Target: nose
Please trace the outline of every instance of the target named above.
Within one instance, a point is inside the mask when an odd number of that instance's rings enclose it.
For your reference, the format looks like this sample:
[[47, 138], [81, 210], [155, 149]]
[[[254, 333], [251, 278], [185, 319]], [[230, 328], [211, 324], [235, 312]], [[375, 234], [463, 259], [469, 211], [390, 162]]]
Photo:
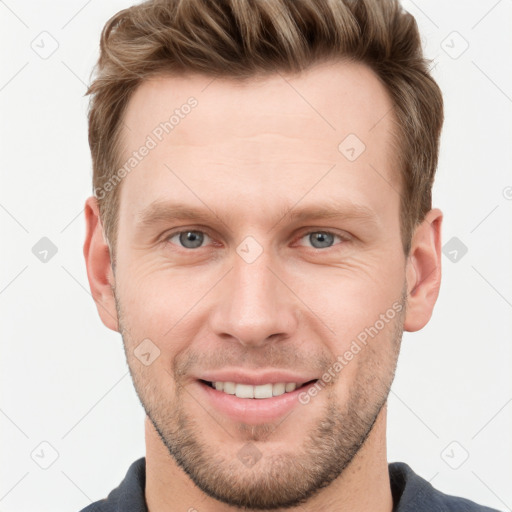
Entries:
[[287, 279], [278, 270], [279, 266], [264, 250], [257, 260], [249, 264], [241, 257], [234, 255], [234, 266], [219, 285], [220, 294], [210, 318], [210, 326], [214, 333], [221, 338], [234, 340], [247, 347], [261, 347], [269, 343], [288, 338], [295, 332], [298, 323], [297, 319], [299, 312], [298, 305], [293, 294], [285, 284]]

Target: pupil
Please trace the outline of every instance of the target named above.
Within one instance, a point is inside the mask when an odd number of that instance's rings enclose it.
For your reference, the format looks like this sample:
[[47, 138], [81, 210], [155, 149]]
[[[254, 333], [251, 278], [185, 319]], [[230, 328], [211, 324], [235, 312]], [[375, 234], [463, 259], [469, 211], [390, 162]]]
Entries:
[[333, 235], [326, 233], [320, 232], [316, 232], [318, 233], [313, 233], [312, 244], [315, 248], [324, 248], [330, 245], [332, 242]]
[[201, 246], [203, 238], [199, 232], [192, 231], [188, 232], [180, 234], [180, 242], [184, 247], [189, 248], [196, 248]]

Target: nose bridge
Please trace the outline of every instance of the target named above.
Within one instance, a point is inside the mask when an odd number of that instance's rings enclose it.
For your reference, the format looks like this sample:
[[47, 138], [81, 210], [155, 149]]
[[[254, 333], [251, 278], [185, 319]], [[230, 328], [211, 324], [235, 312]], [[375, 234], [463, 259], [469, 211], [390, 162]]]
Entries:
[[222, 296], [212, 316], [212, 327], [218, 336], [230, 336], [246, 346], [259, 346], [268, 342], [271, 336], [273, 341], [278, 335], [284, 338], [289, 337], [296, 327], [293, 298], [287, 289], [270, 269], [276, 266], [269, 251], [260, 246], [258, 250], [253, 241], [248, 240], [246, 245], [242, 242], [233, 256], [233, 268], [226, 277], [222, 289]]

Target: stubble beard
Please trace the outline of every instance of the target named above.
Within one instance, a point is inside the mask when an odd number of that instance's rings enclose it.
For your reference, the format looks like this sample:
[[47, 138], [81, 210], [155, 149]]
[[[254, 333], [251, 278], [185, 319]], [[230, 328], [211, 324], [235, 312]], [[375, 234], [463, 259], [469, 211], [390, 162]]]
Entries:
[[[116, 296], [116, 302], [120, 330], [130, 371], [139, 400], [164, 445], [177, 464], [205, 494], [227, 505], [253, 510], [273, 510], [294, 507], [305, 503], [340, 476], [364, 444], [386, 402], [394, 376], [403, 330], [406, 300], [402, 295], [402, 311], [393, 320], [390, 332], [392, 351], [383, 367], [382, 354], [371, 347], [371, 340], [363, 351], [365, 358], [352, 384], [345, 404], [338, 403], [334, 389], [336, 380], [322, 390], [327, 396], [323, 413], [308, 432], [304, 432], [304, 440], [300, 446], [292, 446], [285, 453], [273, 453], [265, 448], [265, 440], [271, 440], [275, 425], [237, 425], [240, 448], [251, 444], [262, 454], [258, 461], [249, 467], [243, 464], [240, 458], [227, 455], [204, 439], [203, 431], [217, 427], [213, 419], [205, 412], [205, 416], [210, 423], [201, 425], [183, 407], [186, 390], [179, 382], [176, 370], [174, 374], [176, 386], [175, 396], [171, 397], [145, 376], [150, 375], [132, 355], [135, 340], [131, 340], [122, 325], [121, 304]], [[308, 409], [306, 405], [296, 407], [281, 423], [292, 422], [300, 426], [301, 415], [308, 415]], [[383, 344], [383, 339], [374, 341]]]

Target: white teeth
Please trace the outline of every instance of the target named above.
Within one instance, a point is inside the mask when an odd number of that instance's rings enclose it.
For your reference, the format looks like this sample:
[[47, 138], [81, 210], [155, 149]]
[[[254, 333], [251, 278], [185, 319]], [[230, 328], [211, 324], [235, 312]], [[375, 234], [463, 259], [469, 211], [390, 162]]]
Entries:
[[262, 385], [254, 386], [254, 397], [260, 399], [269, 398], [273, 396], [273, 385], [271, 384], [264, 384], [266, 385]]
[[286, 385], [285, 383], [275, 383], [274, 385], [273, 383], [272, 392], [273, 396], [277, 396], [281, 395], [285, 393], [285, 389]]
[[287, 392], [293, 391], [302, 384], [294, 383], [271, 383], [253, 386], [253, 385], [230, 382], [219, 382], [212, 382], [213, 387], [217, 390], [228, 394], [235, 395], [239, 398], [254, 398], [261, 399], [270, 398], [274, 396], [279, 396]]
[[250, 385], [242, 384], [236, 384], [235, 391], [235, 395], [240, 398], [254, 398], [254, 386]]
[[235, 393], [235, 383], [231, 382], [227, 382], [221, 383], [223, 382], [219, 383], [219, 384], [223, 385], [223, 390], [225, 393], [234, 395]]

